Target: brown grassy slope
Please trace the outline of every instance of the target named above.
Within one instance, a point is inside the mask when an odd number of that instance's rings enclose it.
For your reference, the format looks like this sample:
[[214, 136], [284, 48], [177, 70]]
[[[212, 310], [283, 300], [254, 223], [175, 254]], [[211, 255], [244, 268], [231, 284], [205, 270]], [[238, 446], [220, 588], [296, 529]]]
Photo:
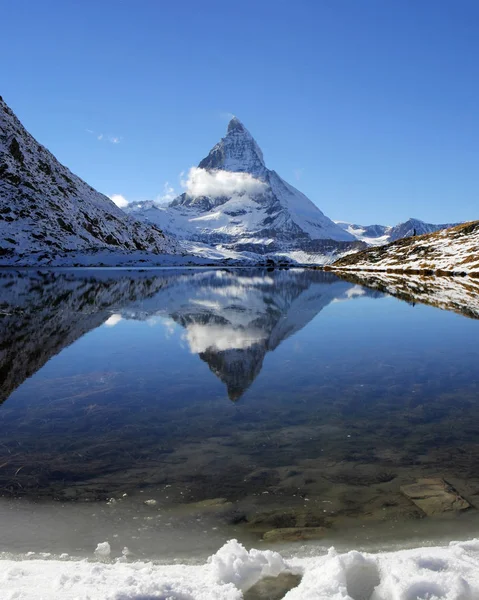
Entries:
[[422, 272], [433, 271], [479, 273], [479, 221], [472, 221], [448, 229], [413, 237], [404, 238], [383, 246], [370, 248], [360, 252], [346, 256], [333, 263], [331, 269], [362, 270], [404, 271]]

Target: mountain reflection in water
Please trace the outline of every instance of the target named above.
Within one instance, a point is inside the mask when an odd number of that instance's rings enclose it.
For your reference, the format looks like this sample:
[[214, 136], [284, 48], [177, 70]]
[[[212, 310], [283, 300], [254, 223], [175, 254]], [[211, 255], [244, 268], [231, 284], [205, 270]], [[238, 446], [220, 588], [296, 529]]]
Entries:
[[190, 351], [200, 357], [226, 386], [229, 399], [237, 401], [260, 373], [265, 355], [302, 328], [331, 301], [353, 298], [357, 295], [381, 296], [378, 292], [366, 291], [331, 274], [318, 271], [250, 271], [237, 272], [221, 271], [135, 273], [134, 277], [117, 272], [113, 273], [102, 272], [96, 275], [66, 272], [4, 272], [0, 276], [1, 319], [0, 324], [0, 401], [4, 401], [16, 387], [42, 367], [49, 359], [89, 331], [108, 321], [112, 325], [121, 318], [144, 321], [158, 317], [169, 318], [183, 327]]
[[[154, 270], [2, 271], [0, 279], [0, 494], [75, 500], [133, 499], [144, 489], [162, 508], [221, 498], [232, 520], [247, 519], [248, 527], [271, 528], [307, 523], [326, 528], [359, 517], [393, 521], [421, 516], [419, 509], [400, 492], [402, 486], [424, 476], [445, 478], [474, 506], [479, 483], [478, 406], [479, 321], [461, 316], [474, 316], [478, 297], [470, 280], [409, 280], [409, 292], [400, 281], [367, 281], [374, 289], [316, 270]], [[427, 303], [429, 287], [432, 305], [453, 309], [461, 315], [414, 303]], [[276, 509], [281, 513], [261, 523], [260, 511]], [[406, 304], [382, 292], [400, 293]]]

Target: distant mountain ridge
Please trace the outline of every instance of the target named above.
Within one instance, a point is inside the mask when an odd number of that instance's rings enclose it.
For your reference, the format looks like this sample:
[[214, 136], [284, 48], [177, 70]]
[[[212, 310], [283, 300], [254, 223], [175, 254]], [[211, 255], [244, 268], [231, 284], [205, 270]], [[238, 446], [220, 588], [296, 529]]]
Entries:
[[228, 125], [226, 136], [219, 141], [196, 168], [190, 170], [185, 192], [172, 201], [167, 207], [155, 206], [151, 202], [134, 204], [126, 208], [127, 212], [137, 218], [154, 224], [183, 240], [193, 240], [232, 250], [291, 257], [297, 253], [316, 258], [361, 248], [354, 236], [337, 225], [320, 211], [318, 207], [302, 193], [282, 179], [276, 172], [266, 167], [261, 149], [247, 129], [237, 118], [233, 118]]
[[33, 253], [43, 257], [54, 256], [63, 251], [86, 251], [103, 248], [119, 251], [144, 251], [157, 254], [178, 252], [177, 242], [166, 235], [156, 226], [139, 222], [128, 216], [107, 197], [98, 192], [58, 162], [56, 158], [30, 135], [0, 96], [0, 257], [14, 261]]
[[335, 221], [340, 227], [347, 231], [357, 239], [366, 243], [372, 246], [381, 245], [407, 237], [415, 235], [421, 235], [445, 229], [458, 225], [460, 223], [442, 224], [435, 224], [427, 223], [418, 219], [411, 218], [406, 221], [395, 226], [386, 226], [377, 224], [364, 226], [341, 221]]

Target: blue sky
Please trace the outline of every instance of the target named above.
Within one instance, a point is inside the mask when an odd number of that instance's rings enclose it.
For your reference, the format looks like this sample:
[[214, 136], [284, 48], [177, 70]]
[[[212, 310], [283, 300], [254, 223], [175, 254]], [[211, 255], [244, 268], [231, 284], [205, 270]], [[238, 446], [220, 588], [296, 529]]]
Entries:
[[331, 218], [363, 223], [395, 223], [412, 216], [438, 223], [479, 218], [479, 3], [475, 0], [260, 0], [231, 3], [223, 1], [99, 0], [7, 0], [2, 6], [2, 37], [1, 94], [32, 134], [72, 170], [104, 194], [123, 194], [129, 201], [162, 197], [166, 183], [179, 190], [179, 174], [200, 161], [224, 134], [229, 114], [237, 114], [263, 148], [267, 165], [306, 194]]

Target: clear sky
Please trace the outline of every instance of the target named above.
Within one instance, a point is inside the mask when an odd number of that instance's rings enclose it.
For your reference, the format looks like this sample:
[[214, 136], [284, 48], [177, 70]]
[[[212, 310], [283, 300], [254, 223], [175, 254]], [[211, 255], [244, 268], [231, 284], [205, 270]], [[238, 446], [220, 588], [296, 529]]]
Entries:
[[0, 93], [30, 131], [65, 164], [101, 192], [124, 195], [129, 201], [160, 198], [168, 186], [180, 190], [179, 174], [200, 161], [225, 132], [229, 114], [236, 114], [256, 138], [264, 153], [267, 165], [310, 197], [329, 217], [363, 224], [378, 223], [393, 224], [413, 216], [432, 222], [449, 222], [479, 218], [479, 2], [475, 0], [245, 0], [238, 2], [201, 0], [4, 0], [1, 5], [2, 31], [1, 39]]

